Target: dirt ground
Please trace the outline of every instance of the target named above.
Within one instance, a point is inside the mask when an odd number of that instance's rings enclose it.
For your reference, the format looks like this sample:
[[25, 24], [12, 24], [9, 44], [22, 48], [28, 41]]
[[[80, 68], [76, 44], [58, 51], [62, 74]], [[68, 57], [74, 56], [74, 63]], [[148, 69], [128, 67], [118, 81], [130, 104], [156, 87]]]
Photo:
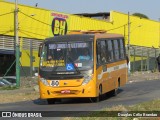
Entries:
[[137, 82], [147, 80], [153, 80], [158, 79], [156, 80], [160, 79], [160, 72], [154, 72], [146, 71], [144, 72], [135, 72], [129, 75], [128, 80], [128, 82]]
[[[0, 104], [8, 103], [13, 102], [25, 101], [30, 100], [34, 100], [39, 98], [38, 85], [37, 81], [37, 77], [34, 77], [30, 78], [21, 78], [21, 87], [19, 89], [9, 90], [0, 90]], [[148, 71], [146, 72], [136, 72], [134, 73], [129, 75], [128, 81], [129, 83], [142, 81], [147, 80], [151, 80], [160, 79], [160, 74], [159, 72], [155, 72], [153, 73]]]
[[37, 90], [38, 86], [37, 77], [31, 77], [33, 78], [29, 77], [28, 78], [26, 77], [23, 78], [23, 77], [19, 80], [21, 81], [20, 84], [20, 88], [16, 89], [16, 88], [12, 90], [6, 90], [4, 89], [0, 90], [0, 104], [14, 102], [25, 101], [30, 100], [34, 100], [39, 98], [39, 92]]

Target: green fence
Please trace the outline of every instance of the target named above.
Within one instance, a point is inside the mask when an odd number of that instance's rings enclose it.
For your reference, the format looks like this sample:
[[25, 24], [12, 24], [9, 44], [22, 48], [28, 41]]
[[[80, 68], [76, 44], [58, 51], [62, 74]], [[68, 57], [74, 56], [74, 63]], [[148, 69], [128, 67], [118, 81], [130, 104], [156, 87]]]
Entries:
[[130, 45], [130, 62], [131, 72], [140, 71], [151, 71], [155, 72], [157, 69], [157, 63], [156, 58], [160, 53], [160, 49], [152, 47], [151, 49], [150, 47], [138, 46]]

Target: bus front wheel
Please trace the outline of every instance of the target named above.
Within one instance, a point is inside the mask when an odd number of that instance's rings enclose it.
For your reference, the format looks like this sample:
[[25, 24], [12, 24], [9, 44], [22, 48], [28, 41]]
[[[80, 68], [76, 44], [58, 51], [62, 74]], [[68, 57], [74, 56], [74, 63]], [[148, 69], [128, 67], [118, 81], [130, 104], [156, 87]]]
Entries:
[[99, 102], [102, 98], [102, 85], [100, 85], [99, 88], [99, 95], [97, 97], [91, 98], [90, 97], [91, 102]]
[[47, 103], [50, 104], [54, 104], [55, 103], [55, 99], [51, 98], [49, 99], [47, 99]]

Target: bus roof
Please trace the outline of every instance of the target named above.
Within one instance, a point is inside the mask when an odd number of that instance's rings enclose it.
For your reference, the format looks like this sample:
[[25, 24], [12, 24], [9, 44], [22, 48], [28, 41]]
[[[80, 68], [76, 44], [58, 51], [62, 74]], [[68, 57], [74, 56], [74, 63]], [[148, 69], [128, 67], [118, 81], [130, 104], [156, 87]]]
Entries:
[[109, 38], [112, 37], [123, 37], [123, 35], [115, 33], [107, 33], [107, 31], [105, 30], [71, 30], [71, 32], [70, 30], [68, 34], [84, 34], [82, 35], [87, 34], [94, 34], [96, 36], [100, 36], [100, 37], [104, 36]]
[[87, 38], [85, 39], [89, 38], [88, 39], [96, 37], [94, 38], [121, 38], [124, 36], [120, 34], [108, 33], [104, 32], [98, 33], [100, 32], [93, 32], [93, 30], [90, 34], [90, 32], [82, 33], [78, 33], [63, 35], [58, 36], [47, 38], [44, 40], [48, 41], [52, 40], [52, 41], [56, 40], [54, 41], [59, 40], [63, 40], [61, 41], [68, 39], [68, 41], [71, 37], [72, 39], [75, 38], [75, 40], [83, 38]]
[[124, 36], [120, 34], [109, 33], [105, 33], [101, 34], [96, 33], [95, 36], [97, 38], [122, 38]]

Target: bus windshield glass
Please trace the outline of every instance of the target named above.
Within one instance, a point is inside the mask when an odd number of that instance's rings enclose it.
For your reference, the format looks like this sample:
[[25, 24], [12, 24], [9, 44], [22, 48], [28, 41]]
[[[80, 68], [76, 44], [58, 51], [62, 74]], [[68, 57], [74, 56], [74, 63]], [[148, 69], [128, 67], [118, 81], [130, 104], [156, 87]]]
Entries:
[[67, 41], [59, 42], [61, 41], [55, 42], [55, 41], [53, 42], [48, 42], [44, 44], [42, 50], [40, 60], [40, 69], [44, 71], [48, 71], [59, 74], [65, 72], [69, 73], [70, 72], [74, 73], [78, 73], [82, 71], [91, 70], [92, 70], [93, 66], [93, 41]]

